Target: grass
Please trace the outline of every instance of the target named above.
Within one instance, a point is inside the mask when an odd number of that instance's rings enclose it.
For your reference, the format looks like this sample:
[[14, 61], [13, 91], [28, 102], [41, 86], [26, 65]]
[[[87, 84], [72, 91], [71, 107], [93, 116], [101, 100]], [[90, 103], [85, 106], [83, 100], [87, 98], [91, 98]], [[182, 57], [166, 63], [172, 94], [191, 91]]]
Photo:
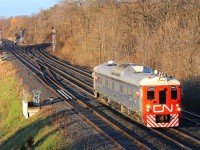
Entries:
[[52, 125], [51, 127], [51, 117], [47, 108], [42, 109], [38, 114], [30, 118], [26, 119], [25, 118], [22, 113], [22, 87], [20, 87], [20, 81], [15, 74], [15, 70], [11, 64], [7, 62], [2, 63], [4, 64], [0, 64], [0, 121], [0, 150], [15, 149], [22, 149], [26, 144], [27, 138], [31, 136], [34, 138], [34, 142], [33, 147], [35, 149], [57, 149], [61, 148], [61, 143], [63, 146], [64, 141], [60, 132], [60, 135]]

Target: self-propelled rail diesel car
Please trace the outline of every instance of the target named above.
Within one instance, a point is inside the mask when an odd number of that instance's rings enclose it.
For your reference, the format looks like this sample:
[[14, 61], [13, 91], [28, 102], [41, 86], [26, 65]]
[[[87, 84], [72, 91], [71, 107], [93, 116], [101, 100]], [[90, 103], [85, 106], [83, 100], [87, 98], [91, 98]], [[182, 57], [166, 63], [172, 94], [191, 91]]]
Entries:
[[172, 77], [166, 76], [163, 72], [159, 72], [155, 69], [154, 74], [151, 69], [147, 68], [146, 66], [134, 64], [128, 64], [116, 65], [113, 61], [109, 61], [108, 64], [103, 64], [95, 67], [93, 73], [93, 79], [94, 93], [95, 97], [104, 102], [117, 109], [121, 112], [131, 117], [136, 119], [144, 124], [148, 127], [175, 127], [179, 126], [181, 111], [181, 86], [180, 82]]

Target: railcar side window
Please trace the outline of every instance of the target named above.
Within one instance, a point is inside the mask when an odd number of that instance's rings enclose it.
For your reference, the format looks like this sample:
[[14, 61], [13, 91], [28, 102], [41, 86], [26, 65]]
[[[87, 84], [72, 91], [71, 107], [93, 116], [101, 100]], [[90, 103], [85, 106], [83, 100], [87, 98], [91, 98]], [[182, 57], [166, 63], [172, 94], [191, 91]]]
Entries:
[[132, 88], [130, 87], [128, 87], [128, 94], [131, 95], [132, 95]]
[[127, 94], [127, 86], [125, 85], [124, 84], [123, 93]]
[[148, 100], [152, 100], [156, 98], [155, 97], [154, 91], [147, 91], [147, 98]]
[[99, 78], [99, 81], [101, 85], [102, 83], [102, 78]]
[[105, 79], [105, 86], [108, 87], [108, 79]]
[[178, 96], [176, 95], [178, 95], [177, 90], [171, 90], [171, 99], [177, 99]]
[[102, 78], [102, 85], [105, 86], [105, 78]]
[[108, 82], [108, 86], [111, 90], [112, 88], [112, 81], [110, 79]]
[[115, 90], [115, 81], [112, 81], [112, 89]]
[[123, 86], [124, 85], [120, 84], [120, 92], [123, 93]]
[[115, 90], [119, 92], [120, 88], [119, 87], [119, 83], [117, 81], [115, 85]]

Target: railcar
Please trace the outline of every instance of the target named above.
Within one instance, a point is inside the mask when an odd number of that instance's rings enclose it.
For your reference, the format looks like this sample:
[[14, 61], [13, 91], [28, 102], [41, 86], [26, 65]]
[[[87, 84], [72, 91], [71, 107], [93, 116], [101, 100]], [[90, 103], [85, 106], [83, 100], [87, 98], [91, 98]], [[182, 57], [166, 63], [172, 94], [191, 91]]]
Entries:
[[153, 71], [147, 67], [143, 65], [133, 64], [127, 64], [115, 65], [114, 61], [110, 61], [106, 64], [103, 64], [95, 67], [92, 74], [93, 78], [93, 83], [94, 93], [95, 97], [112, 107], [119, 110], [122, 113], [127, 115], [132, 118], [136, 119], [144, 124], [148, 127], [154, 127], [152, 128], [161, 127], [175, 127], [179, 126], [181, 114], [181, 86], [180, 82], [172, 77], [168, 76], [162, 72], [158, 72], [157, 70]]

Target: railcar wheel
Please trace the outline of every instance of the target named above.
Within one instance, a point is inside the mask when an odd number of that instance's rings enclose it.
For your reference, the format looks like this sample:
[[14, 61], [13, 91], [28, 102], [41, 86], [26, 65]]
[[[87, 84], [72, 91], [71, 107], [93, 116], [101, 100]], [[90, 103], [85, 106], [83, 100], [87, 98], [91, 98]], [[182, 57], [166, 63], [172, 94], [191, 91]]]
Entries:
[[138, 115], [136, 118], [137, 122], [142, 123], [143, 123], [140, 117]]

